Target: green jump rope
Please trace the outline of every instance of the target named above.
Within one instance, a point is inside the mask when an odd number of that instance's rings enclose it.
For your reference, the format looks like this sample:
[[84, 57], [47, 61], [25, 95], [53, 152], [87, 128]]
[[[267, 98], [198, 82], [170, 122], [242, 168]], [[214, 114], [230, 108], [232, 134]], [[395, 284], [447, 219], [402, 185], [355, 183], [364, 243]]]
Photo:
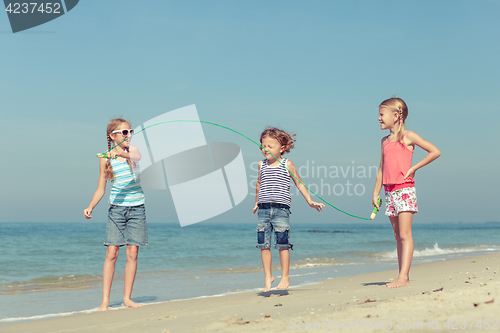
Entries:
[[[202, 123], [220, 127], [233, 132], [243, 137], [252, 142], [272, 155], [275, 159], [279, 161], [282, 166], [298, 181], [307, 189], [327, 205], [330, 206], [340, 212], [352, 217], [357, 218], [363, 220], [373, 220], [375, 217], [378, 210], [375, 206], [370, 218], [361, 217], [349, 213], [338, 208], [324, 199], [306, 186], [303, 182], [290, 172], [288, 168], [271, 153], [257, 142], [237, 131], [228, 127], [215, 123], [206, 121], [198, 120], [173, 120], [171, 121], [165, 121], [150, 125], [135, 133], [130, 138], [139, 133], [151, 127], [163, 124], [179, 122], [185, 122]], [[97, 155], [98, 158], [109, 158], [108, 153], [113, 149], [118, 146], [123, 142], [129, 139], [128, 137], [122, 141], [105, 152]], [[379, 208], [382, 201], [383, 200], [379, 199]]]

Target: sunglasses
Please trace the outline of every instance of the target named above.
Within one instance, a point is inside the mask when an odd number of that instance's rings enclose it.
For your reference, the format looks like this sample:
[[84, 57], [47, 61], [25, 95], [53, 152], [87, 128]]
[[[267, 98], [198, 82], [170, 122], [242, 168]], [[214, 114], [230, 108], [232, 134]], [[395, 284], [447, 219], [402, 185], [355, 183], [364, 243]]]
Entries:
[[122, 137], [127, 137], [129, 134], [132, 135], [134, 134], [134, 130], [133, 129], [127, 130], [129, 129], [123, 129], [121, 130], [116, 130], [111, 133], [115, 134], [114, 133], [122, 132], [120, 133], [124, 136]]

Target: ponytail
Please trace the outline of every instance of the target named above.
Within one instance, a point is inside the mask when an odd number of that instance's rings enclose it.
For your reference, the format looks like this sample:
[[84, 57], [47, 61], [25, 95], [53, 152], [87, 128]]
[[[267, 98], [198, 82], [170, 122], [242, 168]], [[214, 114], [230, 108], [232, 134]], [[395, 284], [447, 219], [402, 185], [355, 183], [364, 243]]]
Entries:
[[403, 116], [403, 112], [401, 108], [398, 108], [399, 122], [399, 129], [398, 129], [396, 138], [398, 139], [396, 140], [402, 144], [403, 144], [402, 138], [403, 138], [405, 131], [405, 126], [404, 122], [406, 117]]
[[380, 104], [389, 108], [394, 112], [398, 114], [399, 127], [397, 133], [397, 140], [403, 145], [402, 139], [404, 135], [405, 131], [405, 121], [408, 115], [408, 108], [405, 102], [400, 98], [394, 97], [384, 101]]

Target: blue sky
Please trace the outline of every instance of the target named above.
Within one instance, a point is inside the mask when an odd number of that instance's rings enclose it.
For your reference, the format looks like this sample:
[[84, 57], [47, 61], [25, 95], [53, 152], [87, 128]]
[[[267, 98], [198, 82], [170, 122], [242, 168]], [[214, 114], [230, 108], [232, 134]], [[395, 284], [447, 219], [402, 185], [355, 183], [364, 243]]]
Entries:
[[[408, 127], [441, 149], [442, 157], [416, 173], [419, 212], [415, 222], [476, 222], [497, 221], [499, 177], [495, 171], [500, 161], [496, 139], [499, 123], [498, 89], [500, 85], [498, 1], [268, 1], [237, 2], [231, 1], [157, 1], [137, 2], [82, 1], [69, 13], [51, 22], [13, 35], [6, 14], [0, 15], [0, 119], [4, 136], [0, 201], [3, 208], [0, 221], [80, 222], [97, 185], [98, 161], [94, 154], [106, 150], [105, 131], [108, 120], [118, 116], [128, 118], [134, 127], [158, 115], [187, 105], [196, 104], [200, 118], [233, 128], [256, 140], [267, 125], [277, 126], [297, 134], [297, 146], [288, 156], [297, 166], [356, 167], [378, 166], [380, 158], [380, 138], [385, 135], [377, 123], [378, 103], [394, 95], [404, 98], [409, 107]], [[369, 216], [374, 181], [373, 177], [304, 178], [305, 184], [357, 184], [365, 190], [363, 195], [324, 195], [325, 199], [342, 209], [357, 215]], [[250, 182], [256, 174], [250, 165], [263, 157], [253, 144], [227, 131], [203, 125], [207, 140], [234, 142], [241, 146]], [[146, 191], [149, 222], [177, 222], [177, 217], [168, 191]], [[319, 214], [309, 208], [301, 197], [293, 196], [292, 222], [357, 222], [329, 208]], [[241, 205], [209, 221], [256, 222], [251, 213], [254, 197], [250, 195]], [[93, 221], [106, 221], [107, 195], [95, 210]], [[421, 149], [415, 153], [414, 163], [425, 155]], [[382, 213], [376, 221], [387, 221]]]

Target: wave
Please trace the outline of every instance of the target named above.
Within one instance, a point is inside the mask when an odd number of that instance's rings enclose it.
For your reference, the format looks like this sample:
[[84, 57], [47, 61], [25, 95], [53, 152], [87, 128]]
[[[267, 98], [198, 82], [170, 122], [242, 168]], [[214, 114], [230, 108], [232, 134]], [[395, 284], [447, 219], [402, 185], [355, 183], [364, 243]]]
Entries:
[[92, 288], [100, 284], [102, 280], [102, 276], [98, 275], [84, 274], [76, 275], [52, 276], [43, 277], [25, 281], [17, 281], [9, 283], [4, 283], [0, 284], [0, 294], [9, 295], [24, 293], [58, 290], [79, 290]]
[[[0, 319], [0, 323], [4, 323], [21, 321], [36, 320], [52, 318], [57, 317], [61, 317], [73, 315], [78, 314], [83, 314], [90, 313], [98, 311], [96, 307], [95, 309], [89, 310], [75, 311], [71, 312], [59, 313], [42, 315], [27, 317], [20, 317], [10, 318]], [[116, 309], [111, 309], [114, 310], [118, 310]]]
[[[459, 248], [455, 247], [451, 248], [440, 248], [437, 242], [432, 248], [426, 248], [422, 250], [415, 250], [413, 256], [416, 257], [426, 257], [439, 255], [456, 254], [460, 254], [476, 252], [481, 252], [500, 251], [500, 246], [492, 245], [481, 245], [466, 247]], [[397, 259], [397, 250], [387, 252], [382, 252], [377, 255], [383, 259]]]
[[[262, 267], [240, 267], [238, 268], [218, 269], [208, 269], [204, 272], [211, 274], [221, 274], [226, 273], [239, 274], [254, 273], [263, 271]], [[273, 266], [272, 269], [275, 270], [280, 266]]]
[[[290, 264], [290, 269], [299, 269], [321, 267], [339, 265], [346, 263], [348, 261], [332, 258], [307, 258], [293, 261]], [[262, 267], [245, 267], [222, 269], [214, 269], [206, 270], [206, 273], [219, 274], [227, 273], [240, 274], [261, 272], [263, 271]], [[282, 270], [280, 265], [274, 265], [271, 269], [274, 271]]]
[[[37, 320], [61, 317], [69, 316], [79, 314], [87, 314], [95, 312], [98, 312], [98, 308], [94, 308], [92, 309], [48, 314], [24, 317], [0, 318], [0, 323], [9, 323], [23, 321]], [[223, 297], [227, 295], [236, 294], [255, 291], [256, 292], [261, 292], [261, 288], [250, 288], [234, 291], [229, 291], [211, 295], [203, 295], [194, 297], [174, 299], [172, 300], [155, 302], [143, 303], [143, 307], [144, 306], [169, 303], [189, 300], [211, 298], [219, 297]], [[322, 282], [317, 281], [312, 282], [306, 282], [295, 285], [288, 287], [291, 289], [309, 285], [318, 284]], [[109, 307], [107, 311], [114, 311], [122, 309], [128, 309], [124, 306], [118, 306], [116, 307]], [[273, 288], [270, 290], [278, 290], [277, 288]]]
[[333, 258], [307, 258], [291, 262], [290, 267], [290, 269], [299, 269], [306, 268], [321, 267], [338, 265], [339, 264], [344, 263], [347, 261]]
[[352, 231], [344, 230], [307, 230], [307, 232], [314, 233], [349, 233]]

